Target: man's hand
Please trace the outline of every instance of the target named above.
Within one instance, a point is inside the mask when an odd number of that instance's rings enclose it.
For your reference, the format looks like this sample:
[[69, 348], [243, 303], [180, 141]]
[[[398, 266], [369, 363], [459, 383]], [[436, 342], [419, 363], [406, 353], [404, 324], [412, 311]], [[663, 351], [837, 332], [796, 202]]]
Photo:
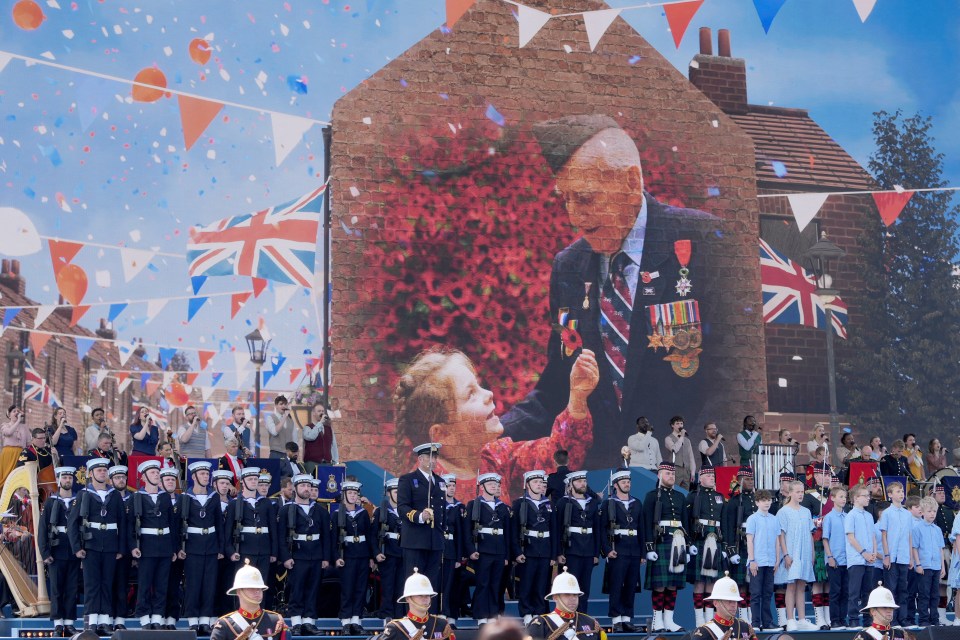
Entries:
[[583, 349], [570, 371], [570, 394], [568, 404], [568, 409], [572, 417], [576, 419], [585, 418], [588, 414], [586, 400], [596, 387], [599, 381], [599, 368], [594, 353], [588, 349]]
[[916, 573], [919, 575], [923, 575], [924, 571], [922, 566], [918, 564], [915, 568]]
[[293, 568], [294, 566], [294, 560], [291, 558], [284, 562], [283, 565], [288, 570]]
[[559, 555], [557, 559], [558, 564], [563, 565], [567, 563], [565, 555]]
[[134, 548], [131, 552], [132, 557], [139, 559], [141, 556], [141, 552], [139, 548]]
[[836, 568], [837, 567], [837, 563], [835, 559], [836, 558], [831, 557], [828, 561], [828, 565], [832, 568]]
[[337, 568], [343, 568], [345, 565], [345, 561], [341, 558], [342, 559], [337, 559], [335, 563]]
[[80, 550], [75, 553], [76, 558], [84, 559], [86, 555], [86, 554], [85, 550]]
[[889, 569], [891, 565], [891, 561], [889, 556], [885, 556], [883, 560], [883, 565], [885, 569]]
[[659, 556], [656, 552], [648, 552], [646, 555], [646, 559], [652, 562], [656, 562], [657, 561]]
[[518, 564], [522, 564], [524, 563], [526, 558], [524, 554], [519, 554], [515, 559], [515, 560]]
[[236, 562], [240, 560], [240, 554], [238, 553], [233, 553], [230, 558], [232, 562], [233, 561]]
[[185, 551], [181, 550], [177, 553], [177, 557], [181, 560], [185, 560], [187, 555]]
[[329, 561], [324, 560], [324, 561], [321, 562], [321, 567], [322, 569], [326, 569], [329, 568], [330, 564]]
[[49, 557], [45, 559], [44, 559], [43, 563], [46, 565], [50, 565], [53, 561], [53, 557]]
[[276, 563], [277, 559], [276, 556], [270, 556], [269, 561], [271, 564]]
[[613, 559], [617, 558], [617, 553], [615, 550], [611, 550], [606, 556], [607, 559]]
[[692, 545], [688, 546], [688, 551], [691, 556], [697, 556], [698, 554], [698, 550], [696, 546]]
[[865, 559], [868, 563], [872, 563], [871, 564], [875, 562], [877, 558], [877, 554], [875, 553], [868, 553], [865, 555]]
[[478, 552], [475, 552], [470, 555], [470, 559], [474, 560], [478, 560], [479, 558], [480, 557]]
[[756, 562], [752, 562], [748, 564], [748, 566], [751, 576], [757, 576], [758, 572], [758, 566]]
[[375, 556], [376, 562], [380, 563], [385, 561], [386, 557], [384, 553], [380, 553]]
[[220, 560], [221, 560], [224, 558], [224, 554], [220, 553], [217, 554], [217, 559]]
[[428, 507], [421, 512], [421, 519], [423, 523], [429, 523], [433, 521], [434, 517], [434, 513], [433, 509]]

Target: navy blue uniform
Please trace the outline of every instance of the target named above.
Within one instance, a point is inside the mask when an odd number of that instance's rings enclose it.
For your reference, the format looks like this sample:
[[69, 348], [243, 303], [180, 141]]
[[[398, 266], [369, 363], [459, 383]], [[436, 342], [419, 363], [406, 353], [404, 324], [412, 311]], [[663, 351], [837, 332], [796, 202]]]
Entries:
[[545, 598], [548, 591], [551, 575], [551, 562], [558, 554], [557, 549], [558, 539], [552, 504], [549, 499], [533, 500], [527, 494], [513, 502], [511, 530], [511, 559], [515, 561], [518, 556], [525, 555], [525, 561], [515, 566], [519, 612], [521, 616], [544, 614], [548, 612], [548, 603]]
[[359, 506], [352, 512], [344, 509], [342, 504], [338, 504], [336, 510], [331, 515], [335, 534], [336, 553], [337, 559], [343, 559], [345, 564], [339, 571], [341, 587], [341, 599], [339, 615], [342, 620], [360, 616], [363, 610], [365, 592], [370, 570], [369, 562], [376, 555], [375, 535], [370, 518], [366, 511]]
[[[217, 592], [218, 556], [224, 552], [224, 529], [219, 497], [215, 494], [198, 495], [188, 492], [179, 496], [179, 513], [181, 532], [181, 549], [187, 554], [183, 564], [184, 574], [184, 616], [190, 619], [216, 617], [215, 598]], [[190, 621], [191, 626], [200, 622]], [[211, 624], [207, 621], [199, 624]]]
[[565, 565], [570, 573], [576, 577], [584, 595], [580, 597], [579, 609], [586, 610], [589, 599], [594, 560], [599, 557], [600, 550], [597, 517], [599, 502], [588, 494], [581, 502], [569, 495], [563, 496], [555, 505], [556, 530], [559, 537], [558, 554], [565, 557]]
[[[400, 546], [403, 550], [404, 578], [409, 577], [413, 572], [413, 568], [417, 567], [419, 572], [427, 576], [432, 585], [440, 585], [440, 569], [443, 544], [442, 521], [445, 511], [445, 502], [442, 488], [444, 484], [442, 478], [434, 472], [430, 474], [433, 480], [432, 486], [426, 475], [418, 469], [410, 473], [400, 476], [398, 483], [398, 513], [404, 521], [404, 531]], [[433, 524], [420, 522], [420, 517], [424, 509], [429, 507], [433, 509], [437, 522]], [[437, 604], [435, 600], [431, 607], [431, 613], [436, 613]]]
[[[130, 608], [128, 600], [130, 581], [132, 570], [132, 556], [126, 554], [116, 561], [112, 590], [112, 606], [113, 624], [118, 625], [124, 625], [124, 621], [130, 615]], [[133, 492], [125, 489], [121, 491], [117, 490], [123, 501], [126, 521], [130, 523], [133, 518], [131, 510], [131, 499]]]
[[132, 521], [127, 528], [129, 549], [139, 549], [141, 555], [137, 562], [138, 570], [138, 591], [135, 615], [139, 617], [152, 616], [151, 623], [161, 624], [161, 619], [165, 614], [169, 575], [173, 555], [177, 549], [175, 541], [179, 541], [179, 524], [175, 517], [172, 498], [164, 490], [156, 494], [137, 492], [131, 498], [130, 510]]
[[317, 595], [322, 575], [321, 562], [330, 561], [333, 547], [330, 517], [325, 507], [319, 503], [311, 501], [305, 505], [288, 503], [282, 507], [279, 513], [279, 529], [285, 536], [285, 541], [280, 545], [278, 560], [281, 564], [291, 559], [295, 562], [293, 568], [289, 569], [286, 580], [288, 597], [286, 614], [291, 617], [302, 617], [314, 620], [317, 616]]
[[384, 555], [385, 559], [377, 564], [381, 587], [381, 604], [377, 616], [385, 619], [402, 617], [404, 613], [404, 605], [396, 601], [402, 595], [405, 578], [403, 571], [403, 553], [400, 545], [402, 524], [397, 508], [389, 507], [386, 500], [374, 512], [372, 527], [377, 535], [378, 552]]
[[67, 531], [68, 514], [76, 497], [63, 498], [58, 494], [52, 494], [44, 504], [38, 528], [38, 541], [41, 558], [45, 561], [53, 559], [45, 566], [49, 583], [50, 619], [55, 621], [64, 620], [60, 624], [73, 626], [77, 612], [77, 597], [81, 562], [72, 551]]
[[476, 580], [473, 602], [473, 617], [478, 620], [495, 618], [499, 613], [499, 591], [510, 547], [510, 511], [506, 504], [497, 499], [493, 503], [477, 498], [467, 504], [466, 510], [473, 530], [466, 537], [465, 550], [468, 556], [479, 552], [479, 559], [471, 561], [474, 568]]
[[[454, 498], [453, 502], [445, 502], [443, 525], [444, 548], [442, 554], [440, 601], [440, 614], [446, 616], [458, 616], [463, 599], [459, 595], [465, 589], [457, 588], [466, 584], [466, 566], [456, 566], [466, 555], [464, 551], [465, 537], [470, 534], [466, 516], [465, 505]], [[459, 578], [454, 577], [459, 574]]]
[[[602, 554], [606, 559], [608, 575], [609, 593], [609, 614], [612, 618], [625, 616], [632, 619], [634, 615], [635, 603], [635, 596], [640, 587], [640, 575], [645, 548], [642, 521], [643, 504], [631, 495], [626, 502], [617, 498], [608, 498], [602, 505], [598, 515], [599, 525], [599, 540]], [[606, 558], [612, 551], [616, 552], [616, 558]]]
[[98, 616], [103, 622], [95, 621], [93, 617], [88, 618], [90, 625], [108, 624], [112, 605], [112, 589], [117, 557], [128, 552], [126, 535], [121, 535], [126, 529], [126, 518], [123, 500], [118, 492], [110, 488], [101, 493], [91, 489], [80, 492], [68, 517], [68, 534], [72, 551], [75, 555], [82, 550], [87, 554], [81, 563], [84, 587], [84, 607], [86, 616]]
[[249, 499], [239, 496], [231, 501], [225, 513], [229, 533], [225, 540], [225, 546], [228, 558], [238, 553], [240, 557], [234, 566], [234, 572], [243, 566], [246, 560], [260, 571], [265, 580], [269, 575], [271, 557], [277, 558], [278, 547], [277, 524], [274, 509], [270, 500], [258, 495]]

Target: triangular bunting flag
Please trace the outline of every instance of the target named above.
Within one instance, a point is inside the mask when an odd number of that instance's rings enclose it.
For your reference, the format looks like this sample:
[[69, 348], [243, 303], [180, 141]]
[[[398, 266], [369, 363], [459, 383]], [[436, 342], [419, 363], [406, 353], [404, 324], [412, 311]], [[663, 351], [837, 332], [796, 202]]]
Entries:
[[207, 416], [211, 425], [214, 425], [221, 420], [221, 415], [217, 407], [213, 404], [210, 404], [205, 407], [205, 413]]
[[153, 379], [151, 376], [146, 382], [145, 390], [147, 396], [152, 396], [161, 386], [161, 381]]
[[802, 232], [809, 223], [817, 214], [829, 195], [828, 193], [802, 193], [788, 195], [788, 200], [799, 229]]
[[4, 53], [0, 53], [0, 72], [2, 72], [12, 58], [9, 54]]
[[72, 308], [72, 314], [71, 319], [69, 325], [71, 327], [75, 326], [90, 309], [90, 306], [78, 306]]
[[22, 309], [22, 307], [11, 307], [4, 309], [3, 320], [3, 327], [6, 328], [20, 312]]
[[209, 401], [215, 391], [214, 387], [208, 386], [201, 386], [200, 388], [201, 396], [204, 401]]
[[34, 322], [34, 328], [37, 329], [53, 312], [57, 308], [56, 305], [42, 305], [37, 308], [36, 315]]
[[129, 378], [130, 374], [126, 372], [120, 372], [116, 374], [117, 384], [117, 390], [118, 394], [123, 392], [126, 388], [133, 381]]
[[290, 370], [290, 383], [293, 384], [297, 379], [300, 375], [302, 371], [302, 368], [295, 368]]
[[300, 117], [274, 113], [271, 117], [273, 139], [275, 154], [275, 164], [278, 168], [300, 142], [303, 136], [313, 125], [313, 121]]
[[128, 306], [127, 303], [116, 303], [110, 305], [107, 321], [112, 323], [126, 308]]
[[207, 301], [209, 297], [195, 297], [189, 299], [188, 304], [188, 315], [187, 322], [190, 322], [199, 310]]
[[96, 342], [96, 340], [94, 339], [77, 336], [75, 339], [78, 360], [82, 363], [84, 358]]
[[140, 382], [141, 390], [145, 390], [150, 379], [150, 374], [141, 374], [140, 377]]
[[231, 297], [231, 319], [233, 319], [245, 303], [251, 296], [253, 292], [247, 292], [243, 293], [233, 294]]
[[189, 373], [185, 374], [186, 386], [192, 386], [198, 378], [199, 374], [198, 372]]
[[48, 243], [55, 276], [59, 274], [61, 268], [70, 262], [83, 247], [83, 244], [74, 242], [67, 241], [49, 240]]
[[[591, 51], [595, 50], [597, 45], [611, 24], [617, 17], [620, 13], [620, 9], [606, 9], [602, 10], [584, 12], [583, 17]], [[670, 15], [668, 12], [668, 21]]]
[[253, 290], [253, 294], [255, 298], [258, 298], [265, 289], [268, 283], [266, 279], [262, 278], [253, 277], [251, 279]]
[[191, 281], [193, 292], [195, 295], [199, 293], [199, 291], [207, 280], [207, 276], [192, 276]]
[[222, 103], [181, 95], [177, 95], [186, 149], [189, 151], [211, 122], [217, 115], [223, 107]]
[[229, 391], [228, 392], [228, 402], [231, 403], [235, 403], [239, 396], [239, 391], [235, 390], [231, 390]]
[[886, 226], [889, 226], [895, 222], [904, 208], [911, 198], [914, 192], [912, 191], [905, 191], [901, 192], [894, 192], [874, 193], [873, 196], [881, 218]]
[[210, 361], [215, 354], [215, 351], [199, 351], [198, 354], [200, 365], [200, 371], [205, 370], [209, 364]]
[[239, 389], [243, 387], [243, 381], [246, 377], [248, 372], [246, 368], [250, 363], [249, 354], [239, 351], [234, 351], [236, 381], [236, 385]]
[[108, 370], [100, 368], [96, 370], [95, 379], [96, 388], [100, 388], [108, 375]]
[[532, 39], [547, 22], [551, 18], [550, 14], [532, 8], [521, 4], [517, 5], [519, 28], [519, 47], [521, 48], [527, 45]]
[[266, 386], [275, 374], [271, 371], [263, 371], [262, 376], [263, 374], [263, 385]]
[[286, 357], [280, 354], [271, 358], [271, 370], [274, 375], [279, 372], [280, 369], [286, 361]]
[[130, 282], [145, 267], [149, 264], [157, 252], [149, 249], [141, 249], [121, 248], [120, 252], [125, 282]]
[[692, 0], [688, 2], [668, 4], [663, 7], [676, 48], [679, 48], [682, 39], [692, 19], [703, 3], [704, 0]]
[[176, 353], [176, 348], [159, 348], [159, 356], [162, 369], [167, 369], [173, 357]]
[[853, 0], [857, 12], [862, 22], [865, 22], [874, 8], [876, 0]]
[[147, 322], [151, 321], [159, 314], [169, 301], [168, 297], [167, 298], [153, 299], [148, 301], [147, 306]]
[[165, 388], [169, 387], [175, 376], [175, 372], [165, 371], [162, 375], [162, 386]]
[[43, 333], [31, 332], [29, 335], [29, 339], [30, 347], [35, 356], [39, 355], [52, 337], [50, 334]]
[[475, 0], [446, 0], [446, 24], [448, 28], [452, 28], [457, 21], [468, 11], [475, 2]]
[[216, 386], [220, 381], [222, 378], [224, 374], [222, 373], [212, 373], [211, 378], [212, 382], [211, 383], [212, 386]]
[[118, 349], [120, 365], [125, 366], [127, 362], [133, 354], [136, 348], [131, 344], [124, 344], [116, 343], [117, 349]]
[[753, 0], [757, 12], [765, 32], [768, 33], [772, 22], [781, 8], [785, 4], [786, 0]]
[[275, 301], [275, 312], [280, 312], [286, 305], [299, 288], [297, 285], [279, 285], [274, 287]]

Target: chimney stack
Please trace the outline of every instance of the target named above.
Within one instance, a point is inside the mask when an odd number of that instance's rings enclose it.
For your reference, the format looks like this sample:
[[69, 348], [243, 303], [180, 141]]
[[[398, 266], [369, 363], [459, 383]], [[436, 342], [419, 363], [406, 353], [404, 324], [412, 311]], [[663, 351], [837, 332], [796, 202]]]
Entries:
[[134, 355], [140, 357], [141, 359], [145, 357], [147, 352], [143, 345], [142, 338], [137, 338], [138, 344], [134, 351]]
[[689, 80], [695, 86], [727, 114], [747, 114], [747, 97], [745, 59], [732, 58], [729, 29], [718, 30], [718, 56], [712, 55], [712, 37], [710, 28], [705, 27], [700, 29], [700, 53], [694, 57], [689, 68]]
[[102, 338], [110, 340], [115, 340], [117, 335], [116, 331], [112, 327], [112, 323], [108, 323], [106, 319], [100, 317], [99, 327], [96, 331], [96, 335]]
[[0, 286], [12, 291], [20, 295], [25, 296], [26, 286], [26, 281], [20, 274], [20, 261], [15, 259], [11, 260], [3, 259], [0, 265]]

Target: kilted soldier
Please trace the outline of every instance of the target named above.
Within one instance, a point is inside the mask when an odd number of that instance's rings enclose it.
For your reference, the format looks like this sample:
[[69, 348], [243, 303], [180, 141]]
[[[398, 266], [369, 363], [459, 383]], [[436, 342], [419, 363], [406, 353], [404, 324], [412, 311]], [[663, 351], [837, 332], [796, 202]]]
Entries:
[[[937, 483], [934, 490], [934, 497], [938, 505], [937, 515], [934, 522], [942, 530], [944, 537], [944, 544], [943, 553], [945, 566], [949, 568], [951, 564], [952, 552], [952, 543], [949, 536], [952, 531], [956, 515], [954, 511], [945, 504], [945, 488], [943, 484]], [[941, 627], [949, 624], [946, 617], [949, 591], [947, 580], [948, 575], [944, 575], [940, 582], [940, 595], [938, 605], [938, 622]]]
[[[441, 523], [435, 522], [445, 513], [443, 492], [440, 487], [443, 479], [434, 472], [441, 443], [425, 443], [412, 448], [417, 457], [418, 468], [411, 472], [400, 476], [398, 484], [398, 512], [405, 521], [401, 546], [404, 556], [404, 579], [412, 574], [415, 566], [434, 584], [440, 584], [440, 570], [443, 546], [443, 529]], [[433, 613], [439, 612], [438, 603], [432, 602]]]
[[212, 473], [212, 479], [215, 495], [220, 514], [218, 526], [221, 531], [221, 542], [224, 550], [223, 557], [218, 560], [217, 577], [217, 588], [215, 594], [215, 610], [218, 616], [232, 609], [232, 599], [227, 593], [236, 572], [234, 568], [235, 564], [231, 558], [227, 546], [228, 538], [231, 534], [232, 523], [227, 520], [227, 516], [231, 499], [231, 494], [235, 489], [233, 471], [218, 469]]
[[[757, 510], [754, 494], [754, 476], [752, 467], [740, 466], [737, 473], [739, 491], [725, 503], [721, 512], [721, 526], [722, 536], [728, 557], [730, 577], [739, 585], [741, 598], [741, 607], [748, 611], [750, 602], [749, 584], [746, 578], [746, 562], [748, 558], [746, 536], [746, 519]], [[783, 615], [785, 624], [786, 612], [784, 603]], [[777, 599], [777, 607], [781, 607], [781, 601]], [[746, 611], [745, 618], [750, 615]]]
[[315, 625], [317, 614], [317, 596], [323, 570], [329, 567], [332, 534], [329, 515], [325, 507], [311, 498], [314, 477], [306, 474], [293, 476], [294, 501], [283, 506], [279, 515], [279, 527], [281, 532], [285, 532], [285, 543], [280, 544], [279, 559], [288, 572], [286, 583], [288, 595], [287, 614], [290, 618], [292, 635], [307, 636], [319, 635], [320, 631]]
[[792, 473], [784, 471], [780, 473], [779, 478], [780, 485], [779, 489], [773, 496], [771, 507], [769, 512], [773, 515], [775, 515], [781, 506], [785, 503], [789, 489], [788, 485], [792, 482], [796, 480], [796, 476]]
[[375, 636], [376, 640], [412, 640], [413, 638], [433, 640], [455, 640], [452, 627], [445, 618], [429, 614], [432, 598], [437, 595], [427, 578], [414, 567], [414, 573], [405, 581], [402, 594], [397, 602], [401, 604], [406, 603], [409, 609], [405, 617], [395, 619], [386, 624], [382, 633]]
[[652, 590], [653, 614], [652, 632], [679, 631], [683, 628], [673, 621], [677, 590], [684, 588], [686, 568], [689, 556], [688, 551], [686, 512], [683, 496], [674, 489], [675, 479], [675, 468], [673, 462], [663, 461], [658, 467], [658, 487], [646, 494], [643, 504], [644, 532], [647, 564], [646, 581], [648, 590]]
[[546, 498], [547, 474], [542, 469], [524, 473], [525, 494], [513, 502], [512, 512], [510, 557], [516, 562], [515, 566], [519, 612], [523, 617], [524, 625], [528, 625], [535, 616], [548, 612], [546, 596], [550, 582], [551, 566], [555, 565], [557, 537], [551, 502]]
[[[896, 603], [892, 592], [878, 583], [878, 587], [871, 592], [867, 604], [861, 609], [862, 613], [869, 613], [873, 624], [864, 628], [855, 635], [853, 640], [904, 640], [907, 636], [905, 630], [898, 626], [892, 626], [896, 611], [899, 607]], [[936, 635], [932, 632], [931, 637]]]
[[74, 626], [77, 610], [77, 596], [81, 561], [72, 552], [67, 531], [68, 515], [75, 498], [73, 487], [76, 468], [64, 466], [55, 469], [59, 490], [49, 496], [43, 506], [39, 523], [37, 540], [41, 557], [45, 565], [50, 587], [50, 618], [54, 625], [54, 637], [69, 637], [77, 632]]
[[[442, 478], [444, 485], [444, 513], [442, 524], [444, 543], [441, 572], [440, 607], [440, 616], [454, 618], [459, 612], [462, 599], [459, 594], [466, 589], [464, 540], [469, 531], [467, 526], [465, 505], [456, 498], [456, 475], [446, 473]], [[456, 627], [452, 620], [451, 626]]]
[[278, 551], [277, 525], [269, 499], [260, 496], [257, 491], [260, 469], [256, 467], [245, 467], [241, 472], [241, 493], [232, 500], [225, 515], [228, 534], [224, 542], [228, 557], [234, 562], [238, 571], [247, 561], [260, 572], [261, 577], [268, 575], [271, 564], [275, 562]]
[[354, 481], [344, 481], [341, 485], [342, 497], [337, 509], [332, 515], [333, 527], [336, 537], [336, 565], [339, 571], [341, 589], [339, 616], [342, 622], [342, 635], [365, 635], [360, 619], [363, 609], [367, 582], [376, 552], [374, 532], [371, 521], [367, 513], [360, 505], [360, 495], [361, 483]]
[[506, 504], [499, 500], [501, 489], [501, 476], [495, 473], [482, 473], [477, 478], [479, 490], [478, 496], [468, 504], [466, 509], [472, 530], [466, 540], [465, 548], [474, 569], [476, 581], [473, 599], [473, 616], [481, 626], [499, 615], [499, 591], [504, 570], [508, 563], [511, 512]]
[[534, 640], [556, 640], [560, 638], [567, 640], [601, 640], [604, 635], [598, 622], [590, 616], [577, 610], [583, 594], [575, 576], [565, 569], [554, 578], [551, 591], [547, 597], [555, 600], [555, 608], [552, 612], [536, 616], [526, 628], [527, 634]]
[[75, 505], [68, 517], [68, 532], [72, 553], [82, 560], [82, 571], [84, 587], [84, 608], [86, 620], [85, 628], [94, 630], [101, 636], [109, 635], [107, 626], [111, 624], [112, 590], [116, 561], [127, 552], [127, 537], [121, 533], [126, 532], [126, 521], [123, 501], [119, 495], [108, 483], [108, 473], [109, 459], [95, 458], [86, 462], [87, 475], [91, 480], [90, 487], [79, 494]]
[[558, 565], [567, 567], [568, 571], [573, 574], [584, 593], [580, 602], [580, 608], [585, 610], [588, 605], [593, 568], [599, 561], [600, 550], [597, 517], [599, 503], [588, 491], [586, 471], [575, 471], [566, 475], [567, 492], [555, 505], [555, 530], [560, 538], [558, 546]]
[[[182, 610], [183, 594], [181, 589], [184, 577], [184, 561], [177, 555], [174, 561], [171, 565], [168, 577], [162, 629], [167, 630], [175, 630]], [[170, 496], [178, 531], [177, 536], [174, 540], [174, 550], [179, 551], [182, 535], [178, 530], [182, 523], [179, 500], [180, 478], [178, 468], [167, 467], [162, 469], [160, 473], [162, 489]]]
[[814, 467], [814, 486], [806, 491], [803, 499], [800, 504], [809, 510], [816, 526], [813, 533], [814, 543], [814, 572], [815, 582], [811, 584], [811, 599], [815, 614], [815, 625], [822, 630], [830, 630], [829, 595], [829, 579], [823, 541], [823, 530], [822, 526], [824, 513], [823, 509], [830, 498], [830, 486], [832, 473], [828, 464], [825, 462]]
[[737, 583], [729, 577], [723, 577], [716, 581], [713, 585], [712, 594], [707, 598], [714, 606], [715, 612], [711, 619], [706, 621], [691, 633], [691, 640], [721, 640], [725, 638], [730, 638], [738, 640], [757, 640], [757, 635], [751, 624], [745, 620], [737, 617], [738, 609], [738, 602], [742, 611], [743, 606]]
[[724, 496], [716, 491], [715, 467], [710, 466], [701, 468], [699, 475], [699, 486], [697, 490], [689, 493], [686, 500], [687, 518], [690, 525], [691, 553], [694, 556], [688, 566], [687, 577], [688, 582], [694, 585], [693, 599], [696, 624], [698, 627], [711, 619], [714, 613], [712, 608], [708, 609], [704, 594], [721, 575], [723, 553], [721, 525], [721, 513], [724, 502]]
[[642, 503], [630, 495], [631, 484], [631, 471], [624, 469], [614, 473], [611, 478], [611, 493], [609, 498], [603, 502], [598, 515], [601, 552], [606, 560], [609, 591], [609, 610], [614, 632], [635, 633], [638, 629], [632, 624], [635, 606], [635, 596], [639, 588], [641, 570], [645, 552]]
[[386, 620], [404, 616], [402, 604], [399, 599], [404, 582], [403, 563], [403, 554], [400, 546], [401, 532], [401, 521], [397, 508], [398, 479], [388, 479], [384, 486], [384, 498], [379, 507], [373, 513], [373, 528], [377, 535], [377, 553], [376, 557], [377, 569], [380, 575], [381, 595], [381, 605], [377, 615]]
[[284, 618], [279, 613], [262, 609], [263, 592], [268, 588], [260, 572], [247, 563], [237, 571], [232, 586], [226, 593], [237, 597], [240, 605], [238, 609], [218, 619], [214, 625], [211, 635], [211, 640], [261, 640], [266, 637], [275, 640], [289, 640]]
[[[128, 598], [129, 585], [133, 559], [129, 554], [117, 559], [112, 590], [112, 625], [108, 625], [108, 630], [126, 630], [125, 622], [130, 612]], [[124, 465], [115, 465], [108, 468], [109, 481], [116, 492], [121, 496], [124, 505], [126, 522], [132, 523], [131, 500], [133, 493], [128, 486], [128, 467]]]
[[179, 532], [170, 495], [160, 489], [160, 461], [148, 459], [137, 467], [144, 484], [143, 489], [133, 494], [131, 507], [132, 525], [127, 527], [128, 543], [133, 558], [137, 560], [138, 574], [138, 589], [135, 613], [143, 629], [161, 630], [166, 602], [168, 580], [171, 563], [176, 557], [175, 540], [179, 541]]
[[179, 556], [184, 562], [184, 613], [190, 629], [197, 631], [197, 635], [209, 636], [216, 611], [215, 598], [217, 587], [218, 561], [223, 558], [223, 539], [224, 531], [222, 513], [217, 495], [210, 486], [211, 463], [204, 461], [190, 463], [188, 470], [193, 480], [193, 487], [179, 496], [179, 511], [181, 536]]

